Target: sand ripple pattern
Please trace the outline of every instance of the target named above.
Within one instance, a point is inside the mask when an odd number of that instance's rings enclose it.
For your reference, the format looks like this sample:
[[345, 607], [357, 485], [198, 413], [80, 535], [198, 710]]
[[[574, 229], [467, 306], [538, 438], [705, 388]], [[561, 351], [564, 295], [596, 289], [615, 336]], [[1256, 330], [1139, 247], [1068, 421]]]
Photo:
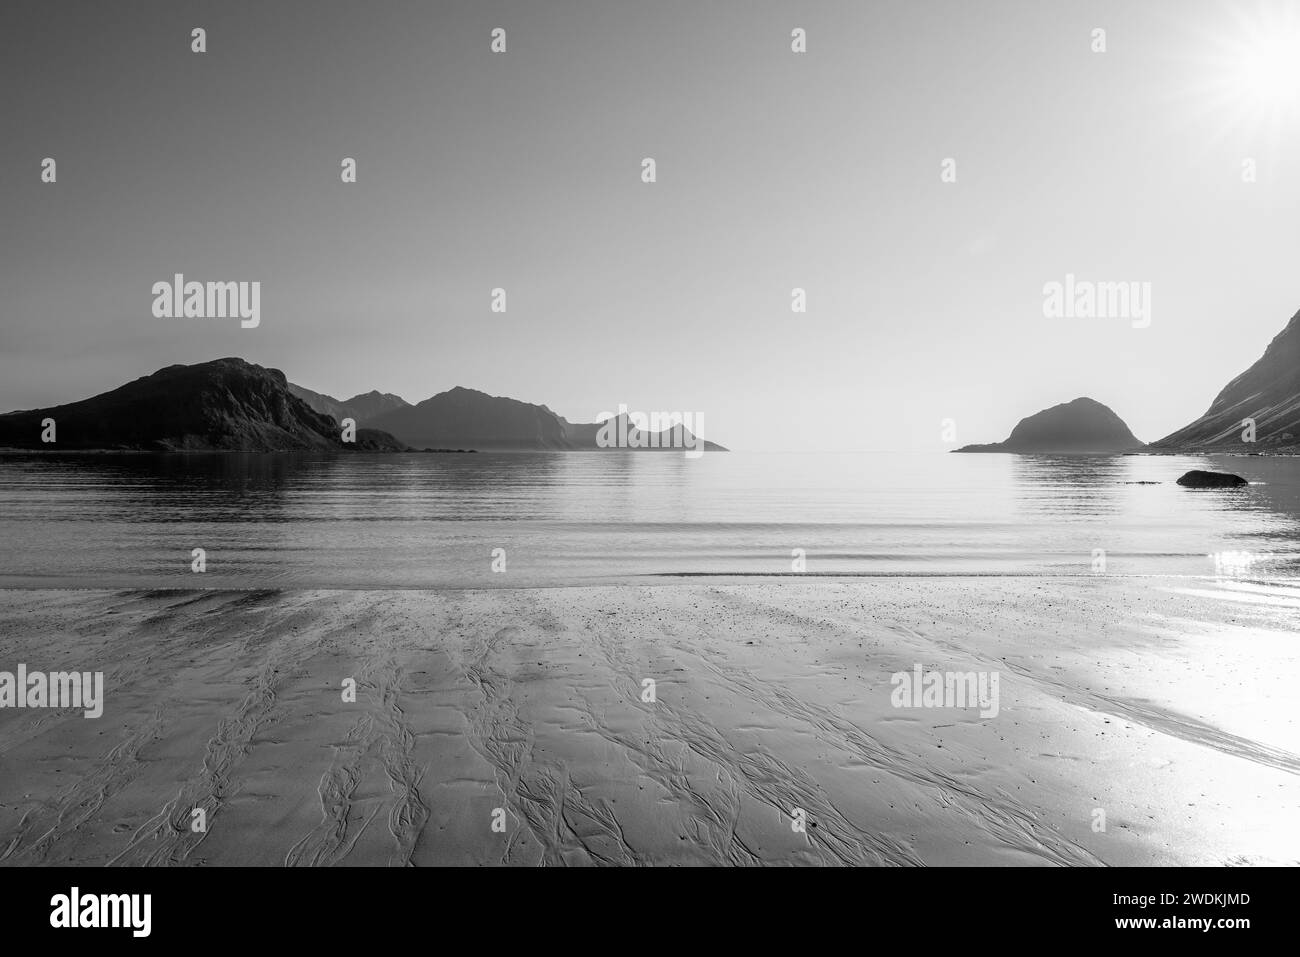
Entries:
[[[1282, 742], [1252, 737], [1187, 703], [1159, 700], [1161, 669], [1204, 667], [1181, 643], [1199, 622], [1215, 622], [1214, 597], [1073, 581], [971, 583], [944, 581], [668, 585], [440, 592], [0, 591], [0, 669], [22, 660], [32, 669], [92, 668], [106, 672], [105, 715], [90, 722], [73, 709], [0, 711], [0, 864], [165, 866], [516, 865], [543, 866], [917, 866], [953, 864], [1297, 863], [1300, 853], [1282, 823], [1300, 802], [1300, 758]], [[890, 707], [888, 674], [913, 664], [1001, 672], [1004, 704], [998, 718]], [[1197, 654], [1224, 635], [1221, 670], [1244, 638], [1288, 654], [1286, 610], [1259, 603], [1195, 634]], [[1232, 832], [1223, 822], [1247, 787], [1256, 823]], [[1114, 827], [1099, 835], [1088, 825], [1093, 807], [1106, 806]], [[354, 703], [340, 693], [348, 678], [357, 683]]]

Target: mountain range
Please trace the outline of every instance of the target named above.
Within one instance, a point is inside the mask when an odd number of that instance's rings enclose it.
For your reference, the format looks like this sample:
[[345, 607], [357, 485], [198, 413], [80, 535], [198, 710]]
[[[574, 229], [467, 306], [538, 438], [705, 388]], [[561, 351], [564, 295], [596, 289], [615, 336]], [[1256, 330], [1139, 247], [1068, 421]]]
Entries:
[[[552, 450], [559, 451], [604, 451], [597, 438], [603, 423], [572, 423], [542, 405], [535, 405], [458, 386], [412, 406], [396, 396], [380, 396], [383, 402], [372, 399], [380, 394], [371, 393], [341, 402], [330, 397], [292, 386], [309, 401], [316, 410], [332, 415], [335, 407], [348, 411], [358, 424], [393, 433], [399, 440], [416, 447], [463, 447], [492, 451]], [[622, 428], [627, 438], [626, 447], [646, 451], [698, 448], [696, 437], [686, 428], [676, 438], [667, 431], [640, 431], [630, 421], [619, 422], [617, 416], [612, 429]], [[727, 451], [721, 446], [705, 440], [702, 446], [705, 451]]]
[[376, 391], [357, 395], [345, 400], [339, 400], [327, 395], [310, 390], [290, 382], [288, 386], [289, 391], [304, 401], [317, 412], [329, 415], [340, 423], [345, 418], [351, 418], [360, 425], [385, 412], [398, 408], [409, 407], [409, 403], [400, 397], [389, 393], [380, 393]]
[[413, 405], [407, 404], [379, 413], [372, 421], [384, 423], [411, 445], [466, 445], [487, 450], [568, 450], [561, 419], [545, 407], [503, 397], [490, 396], [482, 392], [457, 386]]
[[[605, 451], [611, 433], [620, 436], [616, 447], [650, 451], [692, 449], [727, 451], [722, 446], [698, 439], [684, 426], [677, 433], [640, 431], [626, 414], [598, 423], [572, 423], [545, 407], [457, 386], [413, 405], [395, 394], [373, 391], [342, 400], [289, 382], [283, 372], [231, 357], [193, 365], [172, 365], [100, 395], [50, 408], [0, 414], [0, 447], [75, 450], [214, 450], [237, 451], [354, 450], [366, 451], [447, 450], [521, 451], [526, 450]], [[1090, 398], [1077, 398], [1022, 419], [1004, 442], [963, 446], [957, 452], [1091, 453], [1154, 452], [1300, 452], [1300, 314], [1296, 313], [1258, 360], [1219, 391], [1204, 416], [1146, 447], [1110, 408]], [[355, 440], [344, 441], [343, 420], [356, 422]]]
[[[596, 439], [603, 423], [572, 424], [547, 408], [456, 386], [413, 406], [395, 395], [374, 391], [342, 400], [290, 383], [281, 370], [264, 368], [239, 358], [227, 358], [191, 365], [173, 365], [94, 397], [59, 406], [0, 414], [0, 447], [57, 450], [244, 451], [297, 451], [328, 450], [391, 451], [532, 450], [605, 451]], [[627, 448], [651, 451], [693, 449], [727, 451], [713, 442], [700, 442], [687, 429], [676, 435], [638, 431], [631, 423], [615, 421], [605, 425], [622, 428]], [[355, 441], [344, 441], [343, 419], [353, 419], [357, 427]]]

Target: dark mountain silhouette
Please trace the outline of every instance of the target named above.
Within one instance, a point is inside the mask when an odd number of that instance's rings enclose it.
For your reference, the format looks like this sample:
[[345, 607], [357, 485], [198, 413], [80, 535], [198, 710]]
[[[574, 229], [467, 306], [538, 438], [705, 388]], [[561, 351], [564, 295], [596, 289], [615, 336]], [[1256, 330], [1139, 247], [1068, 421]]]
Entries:
[[[404, 447], [392, 436], [376, 430], [358, 429], [355, 443], [344, 443], [336, 421], [314, 410], [290, 391], [284, 374], [234, 357], [193, 365], [174, 365], [92, 398], [51, 408], [13, 412], [0, 416], [0, 446], [49, 450], [119, 449], [168, 451], [175, 450], [276, 451], [303, 450], [398, 450]], [[42, 443], [43, 421], [54, 419], [56, 442]]]
[[337, 422], [341, 422], [342, 418], [353, 416], [351, 410], [347, 409], [342, 401], [331, 396], [315, 392], [290, 382], [287, 386], [290, 392], [308, 404], [314, 411], [331, 417]]
[[[461, 447], [495, 451], [545, 450], [570, 451], [603, 451], [597, 440], [600, 424], [570, 423], [547, 408], [458, 386], [414, 405], [387, 412], [369, 421], [372, 426], [392, 433], [401, 441], [416, 447]], [[628, 446], [648, 450], [681, 450], [686, 442], [695, 442], [688, 431], [670, 449], [659, 432], [661, 449], [651, 447], [648, 433], [638, 433], [629, 422], [627, 427], [637, 438], [635, 446], [630, 440]], [[703, 447], [709, 451], [726, 451], [722, 446], [706, 442]]]
[[358, 424], [367, 424], [373, 419], [386, 412], [405, 407], [409, 407], [409, 403], [399, 396], [373, 390], [367, 393], [357, 395], [344, 401], [343, 405], [352, 412]]
[[954, 451], [959, 452], [1004, 452], [1081, 454], [1088, 453], [1115, 453], [1139, 450], [1145, 447], [1110, 408], [1090, 398], [1082, 397], [1069, 402], [1057, 405], [1021, 420], [1005, 442], [983, 445], [969, 445]]
[[[280, 370], [264, 368], [235, 357], [188, 366], [174, 365], [103, 394], [64, 406], [0, 414], [0, 447], [52, 450], [224, 450], [233, 451], [346, 450], [401, 451], [413, 446], [427, 450], [599, 450], [600, 424], [572, 424], [545, 407], [458, 387], [411, 406], [398, 396], [372, 391], [344, 401], [291, 384]], [[614, 419], [606, 431], [622, 426], [627, 447], [646, 449], [700, 447], [690, 432], [641, 433], [629, 421]], [[354, 442], [342, 442], [341, 420], [345, 418], [353, 418], [359, 426]], [[55, 420], [55, 443], [42, 442], [45, 419]], [[704, 443], [706, 450], [725, 451], [720, 445]]]
[[330, 416], [340, 423], [345, 418], [352, 418], [359, 426], [368, 424], [370, 420], [388, 411], [409, 406], [407, 402], [399, 396], [372, 391], [344, 400], [340, 400], [326, 394], [316, 392], [290, 382], [287, 387], [295, 395], [302, 399], [316, 411]]
[[391, 432], [404, 442], [417, 447], [462, 447], [483, 450], [563, 450], [568, 448], [563, 426], [558, 417], [545, 408], [456, 386], [414, 405], [389, 411], [372, 420], [375, 426]]
[[[1270, 343], [1262, 357], [1221, 390], [1206, 413], [1192, 423], [1152, 444], [1152, 451], [1300, 451], [1300, 311]], [[1245, 441], [1246, 419], [1253, 419], [1255, 424], [1254, 442]]]

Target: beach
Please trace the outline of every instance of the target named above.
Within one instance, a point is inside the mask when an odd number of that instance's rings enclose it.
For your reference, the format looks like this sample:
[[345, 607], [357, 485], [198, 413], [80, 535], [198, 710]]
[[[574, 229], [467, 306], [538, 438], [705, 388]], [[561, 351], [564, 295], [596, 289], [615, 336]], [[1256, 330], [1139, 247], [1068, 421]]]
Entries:
[[[993, 576], [690, 578], [587, 587], [416, 590], [0, 590], [0, 660], [5, 668], [104, 672], [103, 716], [88, 719], [77, 709], [0, 708], [0, 865], [1147, 865], [1300, 863], [1300, 731], [1294, 707], [1300, 586], [1205, 577], [1084, 575], [1075, 577]], [[996, 715], [975, 707], [895, 707], [891, 676], [918, 668], [999, 676]]]

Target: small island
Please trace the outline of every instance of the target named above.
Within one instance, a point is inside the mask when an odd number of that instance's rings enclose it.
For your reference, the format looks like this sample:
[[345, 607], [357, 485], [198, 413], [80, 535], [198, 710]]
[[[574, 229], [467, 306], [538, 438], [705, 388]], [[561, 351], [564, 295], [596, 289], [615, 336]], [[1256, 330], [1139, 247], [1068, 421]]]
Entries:
[[953, 451], [966, 453], [993, 452], [1057, 454], [1116, 454], [1141, 450], [1146, 446], [1135, 437], [1120, 417], [1107, 406], [1090, 398], [1082, 397], [1057, 405], [1021, 420], [1004, 442], [965, 446]]

